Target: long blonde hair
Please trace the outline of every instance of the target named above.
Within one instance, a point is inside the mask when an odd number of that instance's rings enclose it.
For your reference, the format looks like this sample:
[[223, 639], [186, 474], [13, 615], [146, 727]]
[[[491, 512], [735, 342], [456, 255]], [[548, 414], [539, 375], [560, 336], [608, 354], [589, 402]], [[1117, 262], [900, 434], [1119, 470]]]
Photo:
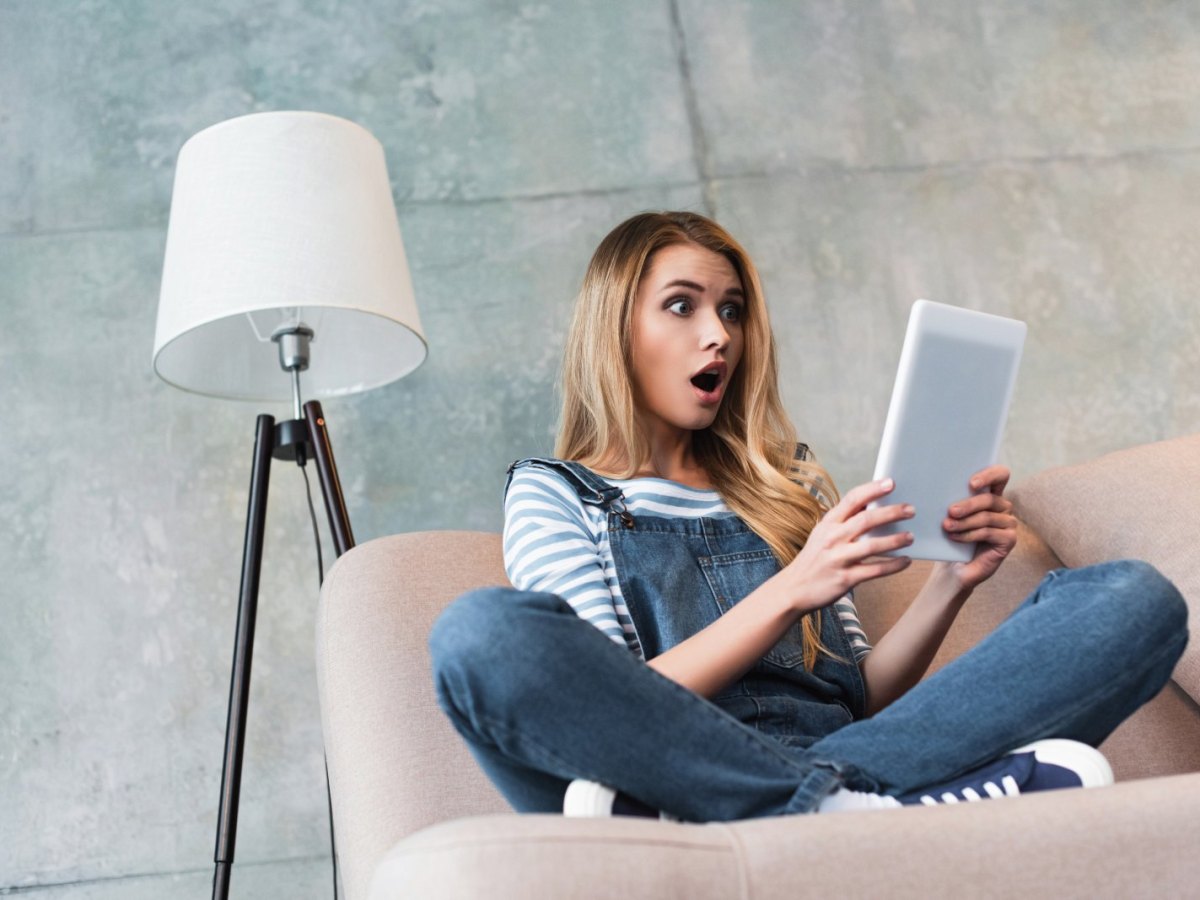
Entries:
[[[554, 455], [592, 467], [621, 459], [626, 470], [611, 473], [620, 478], [632, 478], [650, 458], [650, 443], [637, 418], [631, 367], [631, 340], [634, 302], [640, 281], [658, 249], [689, 242], [727, 257], [739, 277], [745, 297], [742, 356], [712, 426], [693, 433], [693, 453], [730, 509], [767, 543], [783, 567], [800, 552], [819, 519], [839, 500], [836, 488], [827, 471], [797, 450], [796, 432], [780, 400], [775, 346], [757, 272], [744, 249], [723, 228], [703, 216], [688, 212], [655, 212], [636, 215], [617, 226], [601, 241], [587, 269], [568, 333], [561, 376], [562, 412]], [[811, 671], [820, 653], [841, 659], [821, 643], [821, 611], [815, 611], [802, 617], [804, 666]]]

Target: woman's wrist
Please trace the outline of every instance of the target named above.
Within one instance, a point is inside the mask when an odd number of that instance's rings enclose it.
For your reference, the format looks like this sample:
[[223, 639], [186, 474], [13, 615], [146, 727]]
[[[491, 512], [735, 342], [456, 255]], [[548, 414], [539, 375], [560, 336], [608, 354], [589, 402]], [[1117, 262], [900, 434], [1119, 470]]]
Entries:
[[786, 567], [766, 583], [777, 581], [776, 587], [787, 606], [788, 610], [798, 618], [818, 608], [827, 604], [814, 597], [809, 583], [798, 577]]
[[942, 598], [946, 601], [964, 602], [969, 597], [973, 590], [973, 586], [964, 585], [956, 573], [953, 563], [938, 561], [933, 564], [925, 588], [934, 596]]

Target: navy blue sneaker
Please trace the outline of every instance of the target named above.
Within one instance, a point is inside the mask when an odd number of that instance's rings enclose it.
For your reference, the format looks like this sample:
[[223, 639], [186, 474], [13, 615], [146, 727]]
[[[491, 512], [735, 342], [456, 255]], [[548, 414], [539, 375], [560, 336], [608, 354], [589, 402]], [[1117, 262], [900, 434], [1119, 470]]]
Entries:
[[843, 788], [825, 798], [817, 811], [823, 813], [895, 808], [913, 805], [937, 805], [976, 801], [1055, 789], [1105, 786], [1114, 783], [1111, 767], [1099, 751], [1083, 743], [1062, 739], [1047, 739], [1027, 745], [950, 781], [895, 797], [880, 794], [854, 791]]
[[1110, 765], [1098, 750], [1080, 742], [1062, 739], [1049, 739], [1032, 743], [946, 783], [896, 797], [902, 805], [957, 803], [1056, 789], [1112, 785], [1114, 779]]

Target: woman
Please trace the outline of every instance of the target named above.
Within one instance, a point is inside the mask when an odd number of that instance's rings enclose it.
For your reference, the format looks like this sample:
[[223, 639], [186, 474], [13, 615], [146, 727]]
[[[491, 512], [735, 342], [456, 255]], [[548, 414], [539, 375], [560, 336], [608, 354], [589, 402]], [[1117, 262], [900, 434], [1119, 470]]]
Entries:
[[524, 459], [510, 467], [505, 504], [505, 563], [514, 588], [477, 590], [454, 601], [430, 636], [439, 702], [489, 777], [517, 810], [587, 815], [629, 813], [705, 821], [979, 799], [1052, 788], [1111, 784], [1111, 770], [1095, 746], [1165, 684], [1186, 642], [1186, 606], [1174, 587], [1149, 565], [1132, 560], [1052, 573], [991, 636], [928, 679], [920, 681], [956, 615], [977, 585], [993, 575], [1016, 543], [1016, 521], [1004, 492], [1010, 471], [993, 465], [971, 478], [971, 494], [949, 508], [943, 525], [953, 539], [977, 543], [970, 563], [935, 564], [925, 586], [893, 628], [872, 649], [858, 624], [852, 588], [906, 568], [910, 559], [878, 555], [906, 547], [911, 534], [864, 538], [871, 527], [912, 517], [912, 508], [867, 505], [887, 497], [891, 483], [860, 484], [842, 497], [796, 437], [779, 398], [774, 347], [758, 277], [745, 251], [716, 223], [692, 213], [647, 213], [620, 224], [602, 241], [587, 270], [567, 342], [563, 375], [563, 411], [555, 458]]

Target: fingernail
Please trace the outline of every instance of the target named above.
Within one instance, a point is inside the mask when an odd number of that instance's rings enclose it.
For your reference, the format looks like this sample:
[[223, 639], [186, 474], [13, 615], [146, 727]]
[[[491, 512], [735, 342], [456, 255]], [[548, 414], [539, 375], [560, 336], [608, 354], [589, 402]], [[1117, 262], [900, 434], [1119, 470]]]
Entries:
[[903, 512], [909, 515], [913, 515], [915, 512], [915, 507], [911, 505], [904, 505]]
[[950, 513], [956, 516], [961, 513], [961, 507], [950, 507]]
[[890, 478], [885, 478], [879, 482], [881, 488], [885, 489], [889, 489], [893, 487], [893, 480]]

